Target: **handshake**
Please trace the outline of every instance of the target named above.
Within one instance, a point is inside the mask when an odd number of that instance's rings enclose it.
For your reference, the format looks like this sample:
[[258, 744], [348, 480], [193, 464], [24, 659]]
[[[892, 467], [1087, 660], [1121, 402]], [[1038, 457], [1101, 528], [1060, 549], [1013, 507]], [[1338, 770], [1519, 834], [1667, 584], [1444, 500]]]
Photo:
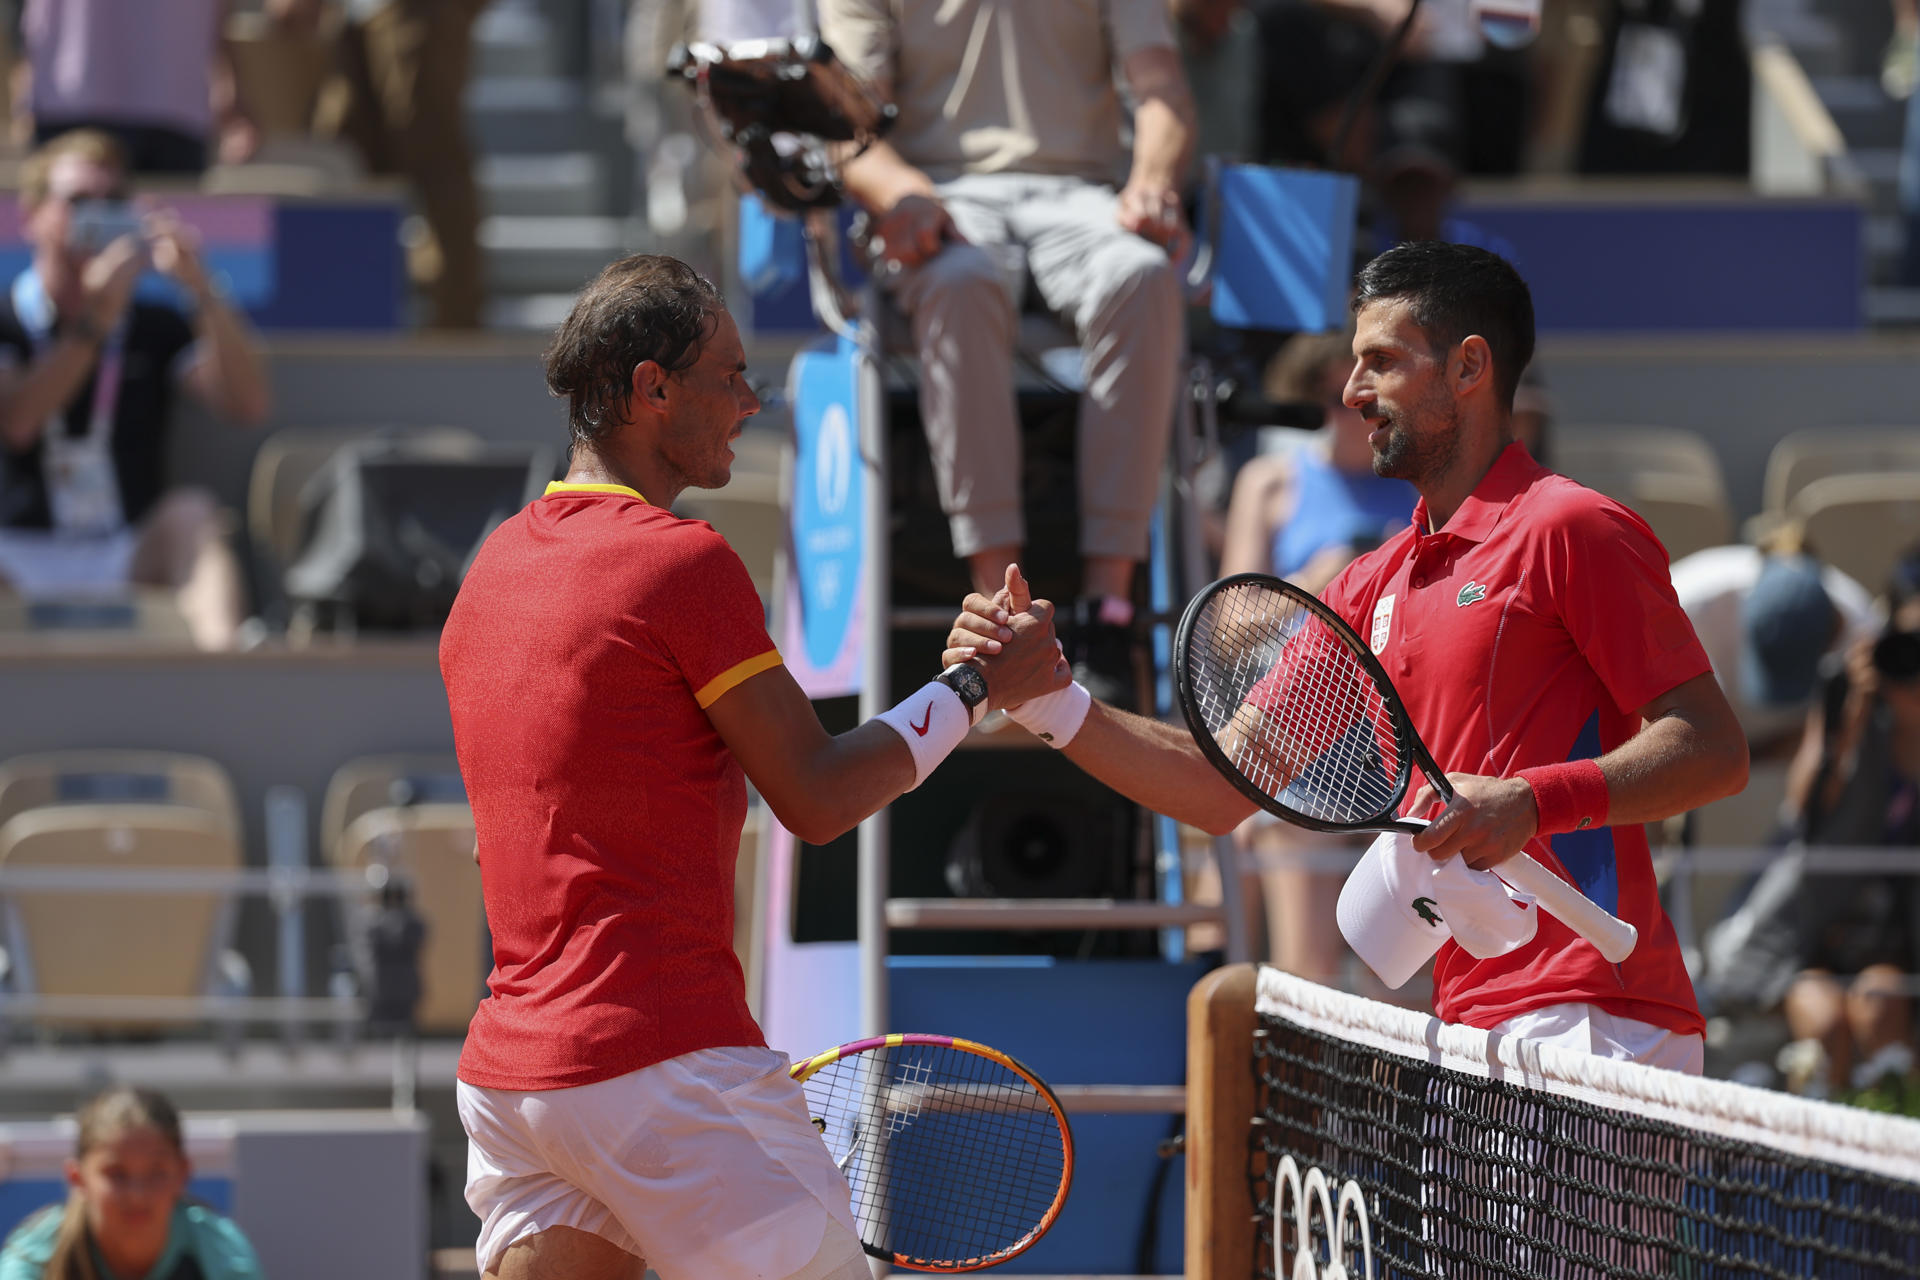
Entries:
[[1058, 749], [1067, 745], [1084, 721], [1092, 702], [1089, 693], [1076, 683], [1054, 628], [1055, 607], [1049, 600], [1035, 599], [1018, 565], [1008, 565], [1004, 586], [991, 597], [975, 592], [967, 596], [949, 634], [941, 662], [943, 669], [962, 663], [978, 668], [987, 683], [987, 707], [1005, 711], [1010, 719]]

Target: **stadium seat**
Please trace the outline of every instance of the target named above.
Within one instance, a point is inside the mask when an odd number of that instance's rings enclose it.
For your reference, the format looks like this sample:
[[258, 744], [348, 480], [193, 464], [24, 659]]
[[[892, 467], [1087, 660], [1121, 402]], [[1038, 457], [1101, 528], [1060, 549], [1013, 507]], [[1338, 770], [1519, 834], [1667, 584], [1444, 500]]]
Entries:
[[335, 866], [347, 866], [340, 856], [342, 836], [360, 816], [377, 809], [404, 807], [417, 804], [465, 803], [466, 797], [456, 758], [450, 754], [394, 754], [355, 758], [338, 767], [329, 782], [322, 806], [320, 825], [320, 847], [323, 860]]
[[1894, 472], [1920, 472], [1920, 428], [1833, 428], [1821, 427], [1792, 432], [1781, 439], [1768, 456], [1763, 489], [1763, 505], [1768, 512], [1788, 512], [1800, 491], [1813, 481], [1836, 475]]
[[1652, 427], [1587, 427], [1556, 432], [1552, 445], [1554, 469], [1633, 508], [1653, 529], [1673, 559], [1708, 547], [1724, 545], [1734, 539], [1734, 522], [1720, 463], [1703, 436], [1684, 429]]
[[1829, 476], [1809, 482], [1795, 497], [1788, 512], [1803, 524], [1807, 539], [1829, 563], [1875, 591], [1884, 585], [1903, 553], [1920, 542], [1920, 471]]
[[[191, 998], [207, 992], [231, 900], [221, 891], [171, 893], [115, 892], [94, 890], [17, 891], [6, 894], [6, 935], [13, 987], [19, 994], [53, 997]], [[20, 812], [0, 827], [0, 871], [49, 870], [97, 872], [103, 887], [128, 870], [237, 870], [242, 863], [238, 838], [231, 824], [205, 809], [179, 804], [106, 803], [51, 805]], [[56, 1015], [45, 1022], [131, 1028], [143, 1022], [122, 1012], [93, 1017]]]
[[423, 1034], [463, 1034], [483, 991], [489, 967], [489, 948], [475, 848], [475, 830], [471, 811], [465, 804], [427, 803], [403, 807], [382, 807], [360, 814], [342, 833], [338, 849], [340, 867], [359, 870], [378, 863], [408, 884], [413, 907], [427, 927], [420, 959], [422, 991], [416, 1022]]
[[201, 811], [215, 820], [221, 828], [237, 838], [242, 824], [234, 785], [222, 766], [204, 757], [176, 752], [103, 749], [65, 751], [17, 756], [0, 762], [0, 827], [22, 812], [53, 806], [120, 804], [168, 805]]
[[1586, 474], [1651, 473], [1691, 477], [1718, 489], [1724, 497], [1725, 485], [1723, 471], [1711, 444], [1699, 433], [1682, 428], [1604, 425], [1567, 428], [1554, 431], [1551, 446], [1555, 469], [1584, 484]]

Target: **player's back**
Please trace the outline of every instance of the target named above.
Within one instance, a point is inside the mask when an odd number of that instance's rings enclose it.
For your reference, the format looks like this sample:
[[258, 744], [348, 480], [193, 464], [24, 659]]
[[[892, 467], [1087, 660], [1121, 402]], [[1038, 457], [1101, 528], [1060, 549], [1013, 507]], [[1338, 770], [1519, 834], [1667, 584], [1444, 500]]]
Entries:
[[777, 663], [747, 572], [717, 533], [620, 491], [570, 490], [550, 494], [499, 526], [477, 555], [442, 635], [441, 660], [461, 769], [473, 807], [495, 966], [462, 1063], [461, 1078], [493, 1088], [536, 1088], [585, 1083], [700, 1047], [760, 1042], [745, 1011], [743, 982], [731, 948], [733, 864], [746, 805], [745, 776], [704, 713], [715, 683]]

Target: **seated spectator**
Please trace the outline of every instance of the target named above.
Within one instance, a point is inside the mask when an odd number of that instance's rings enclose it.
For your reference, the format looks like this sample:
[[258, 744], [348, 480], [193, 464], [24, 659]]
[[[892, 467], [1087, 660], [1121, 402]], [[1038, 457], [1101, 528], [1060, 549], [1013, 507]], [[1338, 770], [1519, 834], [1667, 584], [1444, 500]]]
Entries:
[[[1147, 548], [1147, 531], [1168, 439], [1184, 337], [1178, 262], [1189, 239], [1178, 195], [1194, 132], [1193, 107], [1170, 30], [1166, 0], [1113, 0], [1105, 5], [992, 4], [979, 0], [904, 6], [879, 0], [822, 0], [820, 32], [851, 70], [873, 82], [901, 113], [888, 137], [845, 163], [844, 184], [872, 217], [879, 274], [909, 318], [921, 365], [921, 410], [956, 553], [966, 560], [975, 590], [996, 591], [1025, 541], [1012, 365], [1020, 302], [1029, 277], [1044, 305], [1070, 323], [1082, 343], [1084, 384], [1077, 450], [1083, 567], [1080, 600], [1060, 621], [1077, 676], [1102, 699], [1133, 703], [1132, 577]], [[1134, 106], [1131, 161], [1121, 139], [1125, 113], [1115, 68]]]
[[[243, 612], [239, 570], [224, 537], [223, 520], [210, 495], [191, 490], [163, 491], [163, 469], [176, 380], [228, 419], [251, 425], [265, 420], [269, 406], [265, 372], [246, 323], [209, 278], [192, 233], [165, 212], [136, 213], [127, 202], [127, 168], [120, 144], [98, 131], [80, 131], [57, 138], [30, 156], [22, 172], [22, 216], [33, 264], [15, 278], [0, 305], [0, 582], [29, 597], [113, 593], [137, 583], [174, 589], [197, 644], [209, 648], [230, 647]], [[177, 284], [193, 306], [191, 320], [172, 305], [137, 297], [137, 284], [150, 266]]]
[[1799, 745], [1820, 662], [1828, 654], [1843, 653], [1879, 633], [1882, 619], [1869, 591], [1839, 569], [1821, 564], [1804, 544], [1802, 529], [1792, 524], [1772, 535], [1762, 547], [1735, 545], [1705, 549], [1680, 559], [1670, 569], [1674, 588], [1747, 735], [1751, 755], [1758, 759], [1790, 753]]
[[1905, 990], [1906, 976], [1920, 971], [1920, 900], [1913, 875], [1817, 875], [1820, 846], [1920, 847], [1920, 548], [1898, 566], [1891, 584], [1887, 627], [1876, 637], [1861, 638], [1827, 664], [1820, 695], [1808, 715], [1803, 743], [1787, 777], [1787, 810], [1808, 848], [1808, 873], [1797, 897], [1800, 973], [1787, 989], [1783, 1007], [1790, 1032], [1807, 1050], [1785, 1056], [1798, 1060], [1811, 1091], [1872, 1088], [1886, 1076], [1907, 1077], [1914, 1065], [1911, 1000]]
[[165, 4], [128, 4], [121, 0], [25, 0], [20, 17], [22, 59], [14, 69], [13, 99], [16, 125], [31, 123], [31, 141], [38, 146], [77, 128], [95, 129], [114, 135], [126, 152], [128, 169], [139, 174], [199, 174], [207, 167], [212, 150], [228, 163], [245, 160], [257, 146], [258, 134], [238, 102], [222, 31], [231, 0], [170, 0]]
[[67, 1200], [29, 1217], [0, 1246], [0, 1280], [257, 1280], [263, 1273], [252, 1246], [234, 1222], [186, 1195], [190, 1169], [178, 1113], [168, 1099], [153, 1091], [119, 1086], [98, 1095], [79, 1110], [75, 1153], [66, 1163]]

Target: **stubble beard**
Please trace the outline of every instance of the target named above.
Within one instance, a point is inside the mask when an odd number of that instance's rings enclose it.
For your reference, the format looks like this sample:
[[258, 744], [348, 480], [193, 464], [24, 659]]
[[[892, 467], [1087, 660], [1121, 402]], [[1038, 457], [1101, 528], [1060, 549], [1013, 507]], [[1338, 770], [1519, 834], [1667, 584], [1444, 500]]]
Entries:
[[[1418, 487], [1448, 471], [1458, 456], [1461, 434], [1458, 407], [1447, 396], [1432, 396], [1414, 408], [1410, 414], [1389, 416], [1388, 439], [1372, 453], [1372, 469], [1378, 477], [1404, 480]], [[1408, 427], [1407, 417], [1421, 421], [1424, 427], [1417, 433]]]

